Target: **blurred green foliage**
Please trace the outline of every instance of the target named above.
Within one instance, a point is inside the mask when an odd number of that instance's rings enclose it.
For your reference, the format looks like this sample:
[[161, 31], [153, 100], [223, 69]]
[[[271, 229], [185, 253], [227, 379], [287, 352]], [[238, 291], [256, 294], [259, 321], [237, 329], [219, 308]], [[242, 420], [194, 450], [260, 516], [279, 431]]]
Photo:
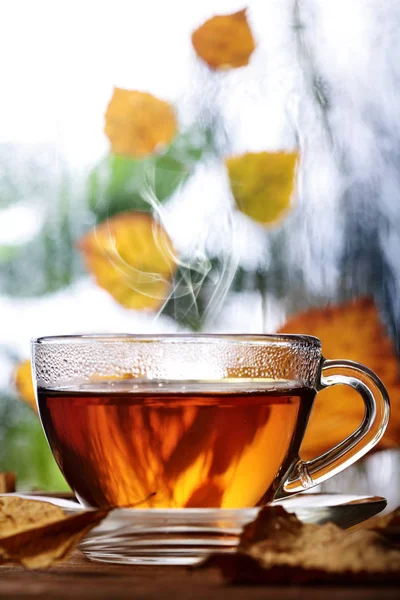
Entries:
[[216, 281], [220, 280], [220, 272], [222, 268], [221, 258], [215, 257], [204, 261], [196, 269], [194, 264], [193, 267], [179, 266], [175, 274], [173, 282], [173, 293], [161, 310], [163, 314], [171, 317], [182, 327], [196, 332], [201, 330], [207, 314], [207, 307], [215, 290]]
[[18, 485], [20, 489], [26, 489], [37, 488], [43, 490], [66, 490], [68, 487], [54, 460], [46, 440], [38, 417], [31, 409], [12, 394], [0, 393], [0, 471], [12, 471], [16, 473], [18, 478]]
[[196, 129], [178, 135], [164, 153], [152, 155], [142, 159], [137, 159], [121, 156], [109, 155], [94, 168], [90, 176], [88, 195], [90, 208], [98, 223], [120, 212], [128, 210], [135, 210], [150, 212], [154, 209], [154, 204], [163, 203], [188, 179], [193, 172], [198, 162], [214, 151], [213, 137], [209, 130], [201, 131]]
[[57, 157], [54, 148], [47, 146], [37, 146], [33, 152], [29, 145], [17, 144], [0, 144], [0, 209], [31, 198], [40, 198], [46, 195], [52, 182], [56, 169]]
[[[53, 158], [38, 162], [32, 154], [25, 154], [25, 168], [23, 177], [18, 178], [19, 151], [10, 149], [10, 157], [14, 156], [14, 162], [10, 160], [2, 166], [0, 180], [0, 197], [7, 206], [29, 206], [38, 212], [39, 231], [32, 239], [19, 241], [13, 245], [0, 246], [0, 288], [1, 294], [14, 297], [34, 297], [54, 292], [69, 285], [84, 273], [79, 254], [75, 248], [76, 239], [93, 223], [93, 218], [86, 206], [82, 176], [71, 174], [65, 164], [53, 153], [46, 151]], [[29, 187], [29, 177], [33, 178]], [[2, 202], [0, 199], [0, 219]]]

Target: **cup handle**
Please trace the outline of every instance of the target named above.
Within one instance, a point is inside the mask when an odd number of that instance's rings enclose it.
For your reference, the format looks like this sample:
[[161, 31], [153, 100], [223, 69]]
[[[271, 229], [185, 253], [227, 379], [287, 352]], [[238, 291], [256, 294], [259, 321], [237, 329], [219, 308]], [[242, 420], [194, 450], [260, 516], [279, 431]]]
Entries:
[[390, 417], [390, 406], [388, 394], [381, 380], [368, 368], [358, 363], [347, 360], [325, 360], [322, 365], [320, 383], [317, 389], [319, 391], [328, 387], [339, 384], [348, 385], [356, 390], [361, 396], [365, 405], [365, 413], [361, 424], [353, 433], [333, 448], [316, 458], [308, 461], [303, 461], [299, 458], [289, 471], [289, 475], [275, 497], [276, 499], [285, 497], [290, 494], [303, 491], [321, 483], [340, 472], [358, 460], [377, 444], [385, 432]]

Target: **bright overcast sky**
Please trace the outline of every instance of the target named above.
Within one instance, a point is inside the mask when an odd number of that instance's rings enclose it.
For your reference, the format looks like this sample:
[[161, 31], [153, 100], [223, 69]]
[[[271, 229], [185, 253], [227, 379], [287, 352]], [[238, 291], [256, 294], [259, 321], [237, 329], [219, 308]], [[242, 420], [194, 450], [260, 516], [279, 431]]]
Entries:
[[193, 53], [190, 41], [190, 32], [205, 19], [218, 12], [231, 12], [243, 7], [241, 0], [203, 0], [196, 2], [153, 0], [0, 0], [0, 54], [2, 61], [0, 105], [0, 142], [52, 142], [76, 164], [103, 153], [107, 146], [102, 131], [104, 110], [114, 85], [148, 91], [172, 101], [177, 100], [190, 87]]

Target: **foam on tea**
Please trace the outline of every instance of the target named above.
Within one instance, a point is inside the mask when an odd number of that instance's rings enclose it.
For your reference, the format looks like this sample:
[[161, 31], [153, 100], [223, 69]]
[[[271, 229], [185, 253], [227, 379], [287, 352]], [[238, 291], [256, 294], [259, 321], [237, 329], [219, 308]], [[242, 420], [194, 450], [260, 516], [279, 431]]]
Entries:
[[130, 506], [143, 501], [139, 508], [221, 507], [226, 508], [249, 507], [272, 497], [275, 483], [285, 467], [291, 464], [297, 452], [315, 391], [287, 381], [236, 380], [165, 383], [140, 382], [134, 379], [89, 383], [73, 389], [38, 390], [39, 409], [44, 428], [55, 457], [66, 479], [81, 501], [92, 506]]

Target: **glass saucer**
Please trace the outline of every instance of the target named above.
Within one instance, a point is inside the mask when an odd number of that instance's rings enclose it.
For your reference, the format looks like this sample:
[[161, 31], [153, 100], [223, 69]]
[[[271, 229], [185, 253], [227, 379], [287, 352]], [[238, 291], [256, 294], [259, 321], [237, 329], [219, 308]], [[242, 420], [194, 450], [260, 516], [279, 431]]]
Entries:
[[[116, 509], [97, 527], [90, 532], [80, 544], [79, 548], [88, 559], [95, 561], [124, 564], [161, 565], [193, 565], [212, 552], [232, 553], [236, 549], [243, 526], [256, 518], [259, 508], [246, 509]], [[373, 497], [344, 494], [329, 494], [303, 493], [276, 503], [283, 506], [287, 511], [295, 513], [302, 522], [320, 524], [330, 521], [343, 528], [355, 525], [381, 512], [386, 506], [386, 499], [377, 496]], [[69, 513], [84, 510], [78, 503], [69, 500], [47, 496], [34, 495], [23, 496], [49, 501], [62, 507]]]
[[[85, 538], [80, 545], [81, 550], [90, 560], [127, 564], [150, 564], [189, 565], [194, 564], [212, 552], [230, 553], [235, 551], [244, 525], [255, 519], [258, 513], [258, 508], [244, 509], [124, 509], [116, 510]], [[300, 520], [306, 523], [324, 523], [330, 521], [344, 528], [357, 524], [375, 515], [386, 507], [386, 499], [379, 497], [368, 497], [339, 494], [303, 494], [280, 502], [289, 512], [294, 512]]]

